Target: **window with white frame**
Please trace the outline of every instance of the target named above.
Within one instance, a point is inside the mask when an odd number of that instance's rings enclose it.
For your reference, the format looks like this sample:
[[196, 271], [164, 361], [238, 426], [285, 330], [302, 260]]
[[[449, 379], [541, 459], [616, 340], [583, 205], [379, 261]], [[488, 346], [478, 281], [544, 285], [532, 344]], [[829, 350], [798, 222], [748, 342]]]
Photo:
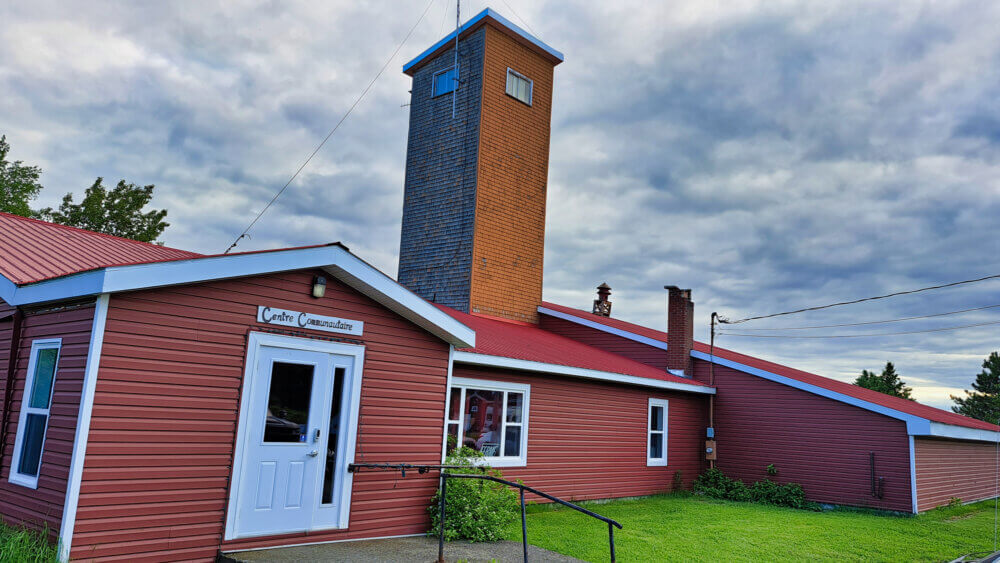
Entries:
[[526, 462], [528, 425], [528, 409], [530, 386], [525, 384], [454, 378], [449, 391], [448, 413], [445, 430], [445, 443], [447, 453], [460, 446], [467, 446], [483, 453], [488, 464], [495, 467], [525, 466]]
[[438, 72], [433, 75], [432, 84], [432, 97], [434, 97], [449, 93], [456, 89], [458, 81], [458, 66], [453, 66]]
[[507, 94], [530, 106], [532, 105], [532, 99], [533, 81], [512, 69], [508, 68], [507, 74], [506, 91]]
[[650, 398], [648, 406], [647, 441], [647, 466], [667, 466], [667, 444], [668, 400]]
[[9, 475], [10, 482], [33, 488], [37, 488], [47, 426], [49, 419], [61, 343], [61, 339], [33, 340], [15, 440], [14, 454]]

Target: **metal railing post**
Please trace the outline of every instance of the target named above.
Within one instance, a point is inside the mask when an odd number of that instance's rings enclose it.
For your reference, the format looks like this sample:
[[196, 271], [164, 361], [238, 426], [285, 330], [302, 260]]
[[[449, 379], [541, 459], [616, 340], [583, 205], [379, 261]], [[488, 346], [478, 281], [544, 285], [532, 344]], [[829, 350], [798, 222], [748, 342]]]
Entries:
[[439, 534], [439, 540], [438, 563], [444, 563], [443, 551], [444, 547], [444, 538], [446, 506], [447, 478], [447, 474], [442, 472], [441, 477], [442, 482], [441, 487], [440, 513]]
[[520, 502], [522, 521], [522, 537], [524, 561], [526, 563], [528, 562], [528, 548], [526, 526], [526, 519], [525, 500], [524, 495], [525, 491], [523, 487], [519, 487], [520, 497]]
[[614, 563], [616, 562], [615, 546], [614, 539], [614, 529], [613, 525], [609, 522], [608, 524], [610, 548], [611, 562]]

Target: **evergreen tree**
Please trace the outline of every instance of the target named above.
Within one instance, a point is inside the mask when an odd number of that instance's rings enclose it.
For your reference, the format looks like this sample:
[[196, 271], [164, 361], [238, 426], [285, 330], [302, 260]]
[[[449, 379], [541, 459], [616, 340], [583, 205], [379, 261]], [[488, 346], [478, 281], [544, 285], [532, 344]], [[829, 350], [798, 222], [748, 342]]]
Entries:
[[892, 362], [888, 362], [880, 374], [866, 370], [863, 370], [861, 375], [854, 381], [855, 385], [890, 395], [910, 400], [913, 400], [912, 395], [912, 388], [908, 387], [900, 378]]
[[993, 352], [982, 363], [983, 370], [976, 376], [976, 380], [972, 385], [973, 391], [965, 390], [966, 397], [950, 396], [956, 405], [951, 408], [954, 412], [977, 419], [993, 423], [997, 423], [1000, 416], [1000, 354]]
[[92, 186], [87, 189], [81, 203], [74, 203], [73, 193], [66, 194], [58, 210], [47, 208], [40, 210], [39, 215], [46, 220], [57, 223], [145, 242], [152, 242], [170, 225], [163, 220], [167, 210], [153, 210], [143, 213], [143, 208], [151, 201], [154, 185], [138, 186], [121, 180], [116, 187], [109, 190], [102, 185], [103, 178], [98, 177]]
[[5, 136], [0, 136], [0, 211], [22, 216], [31, 217], [35, 216], [34, 211], [29, 207], [29, 203], [36, 198], [42, 187], [38, 181], [41, 171], [40, 167], [24, 165], [22, 161], [9, 162], [7, 158], [10, 148]]

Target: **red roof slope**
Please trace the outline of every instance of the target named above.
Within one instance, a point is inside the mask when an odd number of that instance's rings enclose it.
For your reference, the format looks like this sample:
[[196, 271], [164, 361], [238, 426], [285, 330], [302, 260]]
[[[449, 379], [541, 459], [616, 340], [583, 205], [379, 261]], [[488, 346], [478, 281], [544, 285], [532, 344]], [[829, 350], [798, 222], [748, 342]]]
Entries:
[[645, 364], [608, 352], [590, 346], [569, 338], [546, 331], [536, 326], [467, 314], [441, 305], [436, 306], [476, 332], [476, 347], [460, 350], [466, 352], [608, 372], [683, 384], [708, 387], [704, 384], [691, 379], [677, 376]]
[[[874, 391], [851, 384], [792, 368], [725, 349], [716, 346], [714, 350], [715, 356], [838, 393], [935, 422], [991, 431], [999, 431], [1000, 427], [992, 424], [941, 409]], [[667, 332], [658, 331], [639, 325], [551, 303], [545, 302], [541, 306], [610, 327], [666, 342]], [[706, 354], [710, 351], [709, 345], [696, 341], [693, 349]]]
[[200, 257], [197, 253], [117, 237], [0, 212], [0, 275], [19, 285], [23, 285], [70, 274], [111, 266]]

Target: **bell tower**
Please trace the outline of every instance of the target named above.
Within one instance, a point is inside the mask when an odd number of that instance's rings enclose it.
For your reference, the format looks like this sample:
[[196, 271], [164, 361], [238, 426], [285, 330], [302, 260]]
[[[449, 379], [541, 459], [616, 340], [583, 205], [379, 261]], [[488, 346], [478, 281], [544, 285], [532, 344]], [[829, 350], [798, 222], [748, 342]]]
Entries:
[[486, 9], [405, 65], [403, 71], [412, 77], [411, 101], [398, 281], [424, 298], [465, 312], [536, 323], [542, 288], [546, 196], [554, 67], [564, 60], [562, 55], [490, 9]]

